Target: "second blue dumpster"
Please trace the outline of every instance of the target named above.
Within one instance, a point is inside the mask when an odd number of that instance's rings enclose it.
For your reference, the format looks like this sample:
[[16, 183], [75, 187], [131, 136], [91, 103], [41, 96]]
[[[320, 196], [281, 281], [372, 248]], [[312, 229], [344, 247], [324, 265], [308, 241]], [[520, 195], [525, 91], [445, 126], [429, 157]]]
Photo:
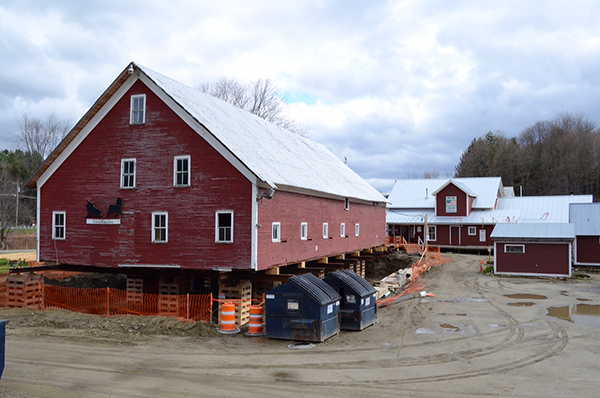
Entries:
[[335, 289], [341, 295], [341, 330], [362, 330], [376, 322], [377, 316], [376, 289], [366, 280], [359, 275], [350, 270], [342, 270], [333, 272], [326, 277], [324, 281]]
[[321, 342], [334, 335], [338, 334], [340, 330], [339, 316], [340, 296], [337, 291], [317, 277], [311, 274], [289, 277], [289, 281], [265, 293], [265, 336], [269, 338], [311, 342]]

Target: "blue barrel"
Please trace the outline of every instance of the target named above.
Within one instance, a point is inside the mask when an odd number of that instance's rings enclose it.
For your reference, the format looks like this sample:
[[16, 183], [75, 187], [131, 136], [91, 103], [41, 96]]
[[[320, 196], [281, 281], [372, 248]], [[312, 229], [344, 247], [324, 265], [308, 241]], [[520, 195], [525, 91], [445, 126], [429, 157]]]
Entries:
[[3, 369], [4, 371], [5, 361], [5, 345], [6, 329], [6, 325], [8, 322], [8, 320], [0, 320], [0, 378], [2, 377]]

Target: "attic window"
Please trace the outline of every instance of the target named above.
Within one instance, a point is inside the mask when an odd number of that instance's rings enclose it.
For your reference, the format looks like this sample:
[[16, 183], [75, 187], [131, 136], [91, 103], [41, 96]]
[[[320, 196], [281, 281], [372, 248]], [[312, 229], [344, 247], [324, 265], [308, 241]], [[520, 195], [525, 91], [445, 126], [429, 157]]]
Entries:
[[131, 105], [130, 124], [134, 125], [139, 124], [145, 124], [145, 114], [146, 94], [140, 94], [138, 95], [131, 95]]
[[281, 242], [281, 227], [280, 222], [273, 222], [272, 225], [272, 242]]
[[446, 196], [446, 213], [457, 213], [457, 197], [455, 196]]
[[345, 210], [348, 211], [349, 209], [350, 201], [349, 203], [349, 198], [346, 198], [345, 201]]
[[174, 159], [174, 186], [179, 187], [190, 187], [190, 171], [191, 157], [188, 155], [184, 156], [176, 156]]
[[302, 222], [301, 225], [301, 240], [307, 240], [308, 235], [307, 232], [308, 225], [306, 222]]

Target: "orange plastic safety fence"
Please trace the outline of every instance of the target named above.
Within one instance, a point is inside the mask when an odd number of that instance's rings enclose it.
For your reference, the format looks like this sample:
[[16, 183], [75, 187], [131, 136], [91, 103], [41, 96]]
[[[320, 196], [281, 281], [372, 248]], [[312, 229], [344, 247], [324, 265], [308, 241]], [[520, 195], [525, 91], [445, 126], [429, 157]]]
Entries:
[[447, 257], [442, 256], [439, 248], [431, 248], [427, 251], [427, 255], [424, 253], [418, 261], [412, 265], [412, 272], [410, 281], [403, 291], [403, 292], [395, 296], [389, 297], [378, 301], [378, 306], [387, 306], [392, 304], [399, 300], [403, 296], [411, 294], [415, 294], [424, 290], [426, 285], [421, 280], [421, 276], [431, 268], [434, 266], [450, 261]]
[[84, 313], [108, 316], [139, 315], [149, 316], [154, 315], [170, 316], [185, 321], [203, 321], [210, 322], [212, 315], [212, 294], [202, 295], [189, 294], [183, 295], [161, 295], [130, 292], [118, 289], [104, 288], [76, 288], [48, 285], [42, 284], [43, 296], [43, 309], [61, 309]]

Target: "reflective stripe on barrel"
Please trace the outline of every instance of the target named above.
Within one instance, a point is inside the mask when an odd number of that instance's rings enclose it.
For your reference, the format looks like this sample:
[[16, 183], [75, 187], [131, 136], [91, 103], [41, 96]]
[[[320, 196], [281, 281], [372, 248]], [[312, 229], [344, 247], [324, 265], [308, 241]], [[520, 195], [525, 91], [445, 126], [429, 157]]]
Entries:
[[228, 331], [234, 331], [236, 327], [235, 324], [235, 305], [231, 302], [227, 302], [222, 305], [221, 316], [221, 330]]
[[248, 329], [249, 334], [263, 334], [263, 309], [261, 305], [252, 305], [250, 308], [249, 324]]

